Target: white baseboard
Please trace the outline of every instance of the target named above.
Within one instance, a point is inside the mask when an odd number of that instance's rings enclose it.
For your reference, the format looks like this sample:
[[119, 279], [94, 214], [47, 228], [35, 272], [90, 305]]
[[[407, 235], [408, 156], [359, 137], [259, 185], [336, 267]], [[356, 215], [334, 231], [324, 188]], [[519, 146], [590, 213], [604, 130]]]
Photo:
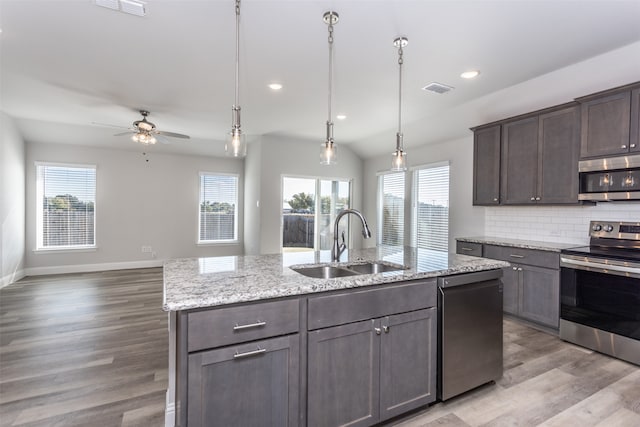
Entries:
[[85, 272], [92, 272], [113, 270], [134, 269], [141, 268], [162, 267], [164, 260], [154, 260], [137, 261], [125, 262], [106, 263], [90, 264], [68, 265], [37, 267], [26, 268], [25, 271], [26, 276], [32, 276], [52, 274], [59, 274]]
[[14, 272], [10, 274], [0, 277], [0, 288], [2, 288], [15, 282], [21, 279], [26, 276], [25, 270], [21, 269]]

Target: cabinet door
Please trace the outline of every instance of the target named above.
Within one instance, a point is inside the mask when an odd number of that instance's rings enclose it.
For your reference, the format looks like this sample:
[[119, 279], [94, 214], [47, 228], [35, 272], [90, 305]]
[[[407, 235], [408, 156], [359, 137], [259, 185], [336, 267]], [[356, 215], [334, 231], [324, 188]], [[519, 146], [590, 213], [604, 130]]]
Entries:
[[521, 317], [555, 328], [559, 328], [559, 271], [550, 269], [528, 266], [522, 266], [522, 278], [519, 299], [519, 309]]
[[623, 92], [584, 102], [581, 106], [581, 145], [580, 158], [587, 158], [628, 153], [630, 137], [630, 124], [631, 92]]
[[308, 385], [307, 408], [308, 426], [362, 426], [375, 424], [379, 419], [379, 394], [380, 338], [377, 334], [380, 329], [380, 320], [368, 320], [355, 323], [311, 331], [308, 335]]
[[640, 88], [632, 90], [631, 122], [630, 139], [630, 151], [634, 153], [640, 152]]
[[510, 314], [518, 315], [519, 285], [520, 280], [518, 268], [520, 268], [515, 266], [503, 268], [503, 275], [502, 279], [503, 285], [503, 311]]
[[188, 358], [188, 423], [189, 427], [206, 426], [293, 426], [298, 425], [299, 365], [299, 334], [287, 336], [190, 354]]
[[500, 201], [500, 144], [501, 126], [499, 125], [487, 128], [478, 130], [474, 132], [474, 159], [473, 182], [473, 205], [497, 205]]
[[380, 388], [380, 420], [385, 420], [436, 400], [437, 340], [437, 308], [431, 308], [387, 317], [382, 320]]
[[536, 202], [538, 158], [538, 117], [536, 116], [504, 124], [502, 132], [502, 148], [501, 203], [506, 204], [530, 204]]
[[539, 119], [538, 188], [535, 199], [541, 203], [578, 203], [578, 192], [579, 188], [578, 179], [579, 141], [579, 125], [578, 106], [540, 115]]

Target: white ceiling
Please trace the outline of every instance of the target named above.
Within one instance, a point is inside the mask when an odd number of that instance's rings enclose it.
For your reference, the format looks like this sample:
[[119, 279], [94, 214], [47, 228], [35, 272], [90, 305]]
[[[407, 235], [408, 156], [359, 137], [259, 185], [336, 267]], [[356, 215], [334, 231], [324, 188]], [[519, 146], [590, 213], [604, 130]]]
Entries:
[[[509, 87], [640, 40], [640, 1], [527, 1], [293, 0], [242, 0], [240, 100], [243, 130], [249, 135], [280, 135], [321, 142], [326, 134], [328, 56], [327, 29], [321, 18], [326, 10], [336, 10], [341, 18], [335, 29], [334, 113], [345, 113], [349, 118], [335, 123], [335, 139], [365, 157], [392, 150], [397, 123], [397, 52], [392, 43], [397, 36], [406, 35], [403, 124], [417, 130], [416, 124], [434, 129], [438, 138], [462, 136], [480, 115], [459, 116], [460, 107]], [[128, 15], [96, 6], [93, 0], [0, 0], [0, 47], [1, 109], [15, 120], [26, 141], [64, 143], [137, 149], [129, 138], [112, 136], [119, 130], [91, 123], [95, 122], [126, 126], [139, 119], [138, 109], [151, 110], [150, 120], [163, 130], [189, 134], [193, 139], [152, 148], [159, 151], [221, 155], [224, 136], [230, 129], [234, 89], [234, 0], [148, 0], [146, 17]], [[444, 96], [419, 89], [433, 80], [456, 87]], [[481, 69], [481, 76], [470, 82], [458, 77], [466, 69]], [[405, 133], [407, 148], [430, 140]], [[266, 84], [279, 81], [285, 87], [276, 94]], [[629, 58], [629, 65], [640, 64], [638, 58]]]

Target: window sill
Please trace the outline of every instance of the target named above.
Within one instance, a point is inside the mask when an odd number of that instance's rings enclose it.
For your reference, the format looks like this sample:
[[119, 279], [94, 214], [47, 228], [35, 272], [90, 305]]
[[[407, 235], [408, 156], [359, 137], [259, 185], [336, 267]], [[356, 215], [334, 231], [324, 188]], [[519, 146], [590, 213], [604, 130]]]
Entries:
[[234, 241], [209, 241], [197, 242], [196, 245], [205, 247], [208, 246], [226, 246], [237, 245], [241, 243], [237, 240], [232, 240]]
[[50, 254], [57, 253], [55, 254], [62, 253], [60, 254], [69, 253], [77, 253], [92, 252], [96, 252], [98, 248], [97, 246], [93, 247], [71, 248], [70, 247], [58, 248], [46, 248], [34, 249], [32, 252], [35, 254]]

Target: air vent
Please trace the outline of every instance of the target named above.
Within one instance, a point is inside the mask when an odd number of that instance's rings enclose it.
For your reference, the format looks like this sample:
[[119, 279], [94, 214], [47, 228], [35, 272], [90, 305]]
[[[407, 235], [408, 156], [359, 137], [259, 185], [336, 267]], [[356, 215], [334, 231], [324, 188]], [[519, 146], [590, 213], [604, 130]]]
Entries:
[[118, 11], [125, 13], [134, 15], [139, 16], [145, 16], [146, 12], [145, 7], [145, 2], [136, 0], [95, 0], [96, 5]]
[[435, 82], [432, 82], [422, 88], [423, 90], [428, 91], [434, 92], [439, 94], [443, 94], [450, 91], [454, 89], [454, 87], [439, 83]]

